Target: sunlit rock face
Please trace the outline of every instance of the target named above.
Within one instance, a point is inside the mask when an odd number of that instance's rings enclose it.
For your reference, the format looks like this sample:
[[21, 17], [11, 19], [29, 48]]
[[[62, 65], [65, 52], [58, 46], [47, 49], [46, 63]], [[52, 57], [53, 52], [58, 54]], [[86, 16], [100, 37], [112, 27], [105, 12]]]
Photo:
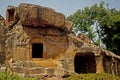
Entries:
[[[21, 3], [18, 7], [12, 6], [8, 6], [8, 7], [6, 11], [6, 18], [5, 22], [7, 30], [8, 30], [6, 34], [7, 38], [5, 41], [6, 43], [6, 54], [7, 58], [6, 62], [9, 70], [13, 72], [16, 72], [23, 76], [29, 77], [30, 76], [34, 76], [38, 77], [43, 76], [42, 78], [47, 77], [54, 77], [61, 76], [57, 78], [60, 78], [65, 75], [68, 75], [66, 69], [69, 69], [68, 64], [66, 64], [65, 56], [67, 56], [66, 53], [69, 46], [69, 39], [67, 35], [68, 34], [71, 32], [72, 24], [72, 22], [67, 21], [62, 13], [57, 12], [50, 8], [31, 4]], [[73, 70], [73, 68], [71, 65], [70, 70]], [[73, 61], [70, 59], [68, 59], [70, 65], [70, 60]]]
[[37, 5], [22, 3], [17, 7], [13, 6], [11, 6], [9, 5], [7, 10], [6, 13], [6, 22], [8, 26], [9, 27], [13, 25], [14, 24], [19, 21], [22, 25], [26, 26], [39, 27], [46, 27], [50, 26], [49, 27], [62, 29], [71, 30], [72, 24], [72, 23], [66, 20], [64, 14], [57, 12], [54, 10], [50, 8]]
[[21, 20], [22, 20], [22, 24], [27, 26], [31, 26], [32, 25], [36, 27], [49, 25], [50, 26], [58, 28], [62, 28], [65, 24], [65, 16], [61, 13], [56, 12], [52, 9], [47, 7], [44, 7], [36, 5], [26, 4], [23, 3], [19, 5], [18, 8], [18, 14]]

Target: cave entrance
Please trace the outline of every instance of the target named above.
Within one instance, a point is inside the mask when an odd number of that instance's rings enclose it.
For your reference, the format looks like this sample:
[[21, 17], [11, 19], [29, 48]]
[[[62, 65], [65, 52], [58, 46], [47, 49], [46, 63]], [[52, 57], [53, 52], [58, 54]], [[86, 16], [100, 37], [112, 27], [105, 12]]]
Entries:
[[74, 60], [74, 68], [76, 73], [96, 73], [96, 64], [95, 57], [94, 53], [90, 52], [79, 52], [81, 53], [76, 53]]
[[14, 21], [14, 16], [15, 10], [14, 9], [10, 9], [9, 11], [8, 9], [8, 22], [13, 21]]
[[41, 43], [33, 43], [32, 46], [32, 58], [43, 58], [43, 44]]

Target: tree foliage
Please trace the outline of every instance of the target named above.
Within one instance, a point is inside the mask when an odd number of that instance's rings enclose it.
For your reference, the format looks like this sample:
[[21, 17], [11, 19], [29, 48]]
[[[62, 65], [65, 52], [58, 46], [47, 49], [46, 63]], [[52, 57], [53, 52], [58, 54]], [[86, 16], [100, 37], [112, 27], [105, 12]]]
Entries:
[[119, 49], [120, 51], [120, 42], [119, 44], [120, 38], [120, 11], [113, 8], [109, 8], [109, 5], [108, 4], [104, 5], [106, 4], [102, 1], [99, 5], [96, 4], [90, 7], [87, 7], [82, 10], [78, 9], [75, 13], [71, 15], [67, 18], [68, 20], [73, 22], [74, 23], [73, 27], [73, 31], [76, 33], [80, 32], [83, 33], [87, 34], [90, 38], [93, 43], [100, 46], [101, 48], [103, 43], [104, 44], [108, 50], [115, 52], [116, 54], [120, 54]]

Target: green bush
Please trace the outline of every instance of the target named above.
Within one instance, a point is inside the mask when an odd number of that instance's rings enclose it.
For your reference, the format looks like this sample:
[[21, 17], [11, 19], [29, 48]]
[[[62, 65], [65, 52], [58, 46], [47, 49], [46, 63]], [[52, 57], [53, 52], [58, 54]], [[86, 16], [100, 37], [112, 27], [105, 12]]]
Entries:
[[8, 72], [3, 72], [1, 73], [0, 74], [0, 80], [38, 80], [34, 78], [24, 78], [19, 76], [15, 74], [11, 74]]
[[66, 79], [68, 80], [120, 80], [120, 78], [116, 76], [112, 76], [114, 75], [103, 73], [105, 74], [85, 74], [71, 75], [71, 76]]

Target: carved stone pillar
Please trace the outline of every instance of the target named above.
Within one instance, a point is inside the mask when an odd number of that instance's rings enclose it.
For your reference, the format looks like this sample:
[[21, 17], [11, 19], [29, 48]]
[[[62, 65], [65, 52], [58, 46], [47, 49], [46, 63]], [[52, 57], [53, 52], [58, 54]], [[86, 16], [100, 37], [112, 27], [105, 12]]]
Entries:
[[95, 60], [96, 58], [96, 73], [104, 73], [103, 62], [103, 56], [96, 56]]

